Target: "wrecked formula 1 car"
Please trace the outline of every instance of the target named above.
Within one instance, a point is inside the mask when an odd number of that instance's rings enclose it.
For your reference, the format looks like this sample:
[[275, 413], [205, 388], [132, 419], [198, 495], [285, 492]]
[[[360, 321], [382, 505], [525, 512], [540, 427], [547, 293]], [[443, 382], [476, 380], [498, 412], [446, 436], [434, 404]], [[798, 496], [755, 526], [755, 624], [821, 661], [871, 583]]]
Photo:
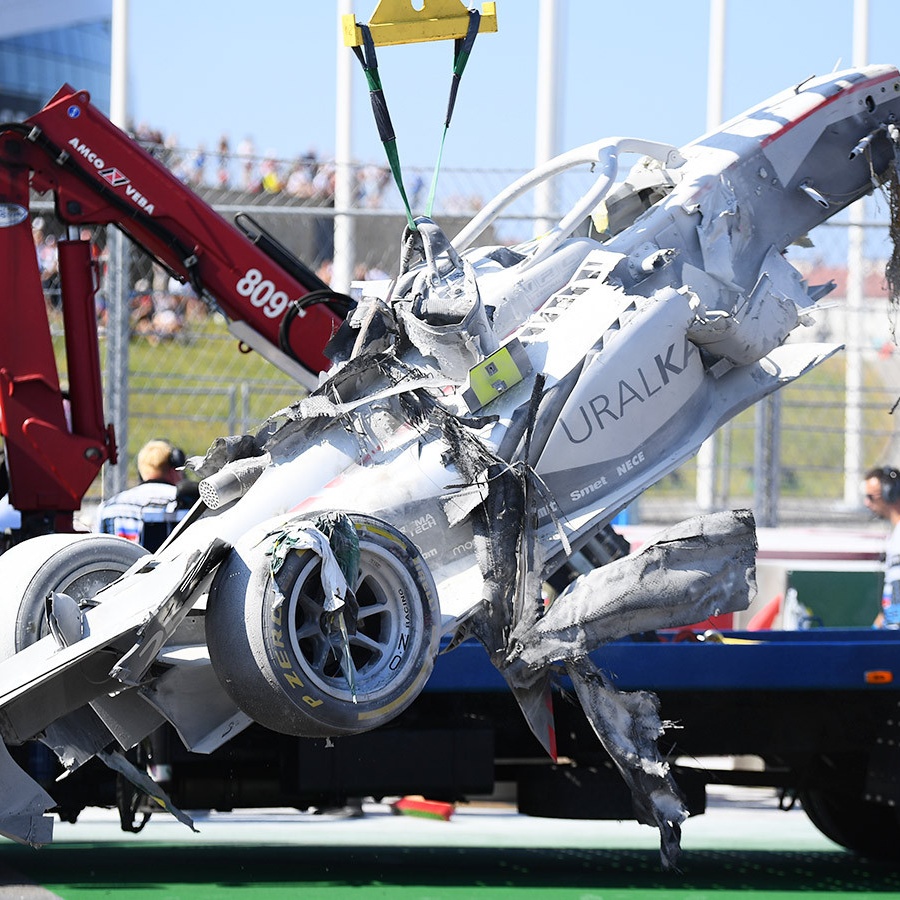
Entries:
[[[405, 232], [399, 272], [391, 283], [367, 283], [357, 307], [330, 343], [331, 368], [313, 394], [272, 416], [256, 434], [218, 440], [193, 466], [201, 478], [201, 501], [154, 556], [108, 536], [51, 535], [24, 542], [0, 557], [4, 593], [0, 633], [0, 729], [6, 746], [39, 739], [71, 770], [97, 755], [165, 803], [165, 794], [120, 753], [168, 721], [191, 751], [211, 752], [252, 722], [299, 737], [338, 737], [380, 727], [411, 705], [426, 683], [442, 640], [478, 639], [511, 687], [538, 739], [554, 753], [550, 684], [564, 670], [596, 732], [632, 788], [640, 819], [660, 828], [664, 861], [674, 863], [685, 807], [654, 744], [662, 725], [652, 694], [618, 694], [587, 654], [609, 640], [640, 631], [682, 625], [746, 607], [754, 589], [755, 534], [748, 511], [701, 516], [670, 529], [635, 555], [616, 559], [576, 580], [548, 606], [541, 584], [641, 492], [681, 464], [726, 420], [834, 355], [839, 345], [788, 341], [832, 285], [808, 286], [785, 256], [789, 244], [878, 185], [896, 183], [900, 72], [876, 66], [805, 82], [683, 148], [634, 139], [606, 140], [568, 152], [510, 186], [451, 241], [434, 221], [420, 219]], [[597, 169], [595, 183], [547, 235], [514, 247], [476, 247], [477, 238], [509, 204], [546, 178], [583, 164]], [[0, 833], [36, 845], [50, 840], [52, 797], [17, 766], [0, 747]], [[574, 234], [592, 214], [605, 228], [597, 239]], [[616, 182], [620, 156], [640, 157], [623, 183]]]

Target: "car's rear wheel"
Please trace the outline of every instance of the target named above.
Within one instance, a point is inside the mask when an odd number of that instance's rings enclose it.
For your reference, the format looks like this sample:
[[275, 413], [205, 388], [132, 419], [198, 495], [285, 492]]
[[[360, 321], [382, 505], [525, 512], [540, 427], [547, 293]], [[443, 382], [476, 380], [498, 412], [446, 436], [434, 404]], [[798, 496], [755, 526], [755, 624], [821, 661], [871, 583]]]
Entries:
[[36, 641], [47, 633], [45, 610], [46, 598], [50, 592], [63, 592], [79, 603], [90, 600], [102, 589], [118, 578], [148, 552], [139, 545], [115, 536], [88, 534], [49, 534], [35, 537], [14, 546], [0, 556], [0, 584], [3, 588], [0, 603], [0, 659], [5, 659]]

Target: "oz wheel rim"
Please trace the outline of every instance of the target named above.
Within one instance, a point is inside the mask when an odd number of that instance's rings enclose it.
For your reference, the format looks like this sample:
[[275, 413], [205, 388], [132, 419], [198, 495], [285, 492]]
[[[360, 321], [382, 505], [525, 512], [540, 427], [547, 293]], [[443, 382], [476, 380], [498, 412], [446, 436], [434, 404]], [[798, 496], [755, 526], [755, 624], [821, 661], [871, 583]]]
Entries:
[[[360, 548], [359, 578], [353, 588], [359, 606], [356, 633], [343, 635], [333, 620], [329, 621], [324, 612], [324, 592], [321, 582], [321, 565], [318, 557], [312, 557], [302, 567], [293, 583], [286, 605], [286, 622], [292, 650], [310, 678], [320, 690], [348, 702], [361, 699], [377, 700], [388, 695], [416, 661], [424, 630], [421, 608], [414, 602], [418, 597], [418, 587], [408, 572], [390, 552], [376, 545], [363, 544]], [[345, 654], [345, 642], [350, 651]]]

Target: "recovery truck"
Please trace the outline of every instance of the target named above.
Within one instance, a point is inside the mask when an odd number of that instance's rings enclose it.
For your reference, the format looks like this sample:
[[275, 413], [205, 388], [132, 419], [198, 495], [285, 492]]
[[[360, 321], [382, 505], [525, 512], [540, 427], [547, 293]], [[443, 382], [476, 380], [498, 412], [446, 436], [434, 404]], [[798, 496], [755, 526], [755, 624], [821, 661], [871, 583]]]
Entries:
[[[72, 517], [104, 463], [117, 461], [115, 434], [104, 418], [95, 300], [100, 278], [89, 240], [80, 238], [80, 226], [113, 224], [211, 306], [224, 315], [234, 336], [305, 386], [314, 387], [319, 373], [329, 365], [322, 350], [347, 311], [347, 298], [342, 298], [244, 213], [230, 225], [123, 131], [116, 128], [90, 103], [88, 95], [64, 85], [42, 110], [23, 122], [0, 125], [0, 263], [6, 279], [4, 292], [15, 301], [5, 305], [0, 347], [0, 423], [5, 446], [5, 476], [12, 505], [22, 513], [22, 526], [14, 541], [44, 533], [73, 531]], [[69, 384], [66, 395], [61, 388], [30, 226], [30, 192], [52, 193], [57, 219], [68, 227], [68, 236], [58, 243], [60, 291]]]
[[[456, 800], [490, 791], [498, 779], [518, 782], [520, 809], [536, 814], [635, 816], [660, 830], [663, 861], [677, 860], [680, 822], [702, 807], [702, 791], [673, 777], [669, 754], [756, 753], [768, 761], [773, 782], [798, 792], [815, 824], [842, 844], [867, 853], [893, 852], [900, 834], [895, 764], [900, 646], [892, 633], [773, 635], [753, 644], [670, 642], [668, 630], [747, 607], [754, 592], [755, 534], [749, 511], [696, 516], [629, 555], [608, 525], [621, 509], [691, 456], [722, 423], [831, 356], [841, 347], [788, 340], [831, 287], [806, 284], [787, 259], [789, 244], [883, 183], [896, 190], [900, 72], [875, 65], [799, 84], [683, 148], [629, 138], [608, 139], [571, 151], [524, 177], [490, 203], [451, 241], [425, 216], [406, 227], [400, 270], [391, 282], [371, 283], [351, 313], [276, 242], [249, 224], [245, 236], [226, 225], [68, 86], [28, 122], [0, 129], [0, 257], [21, 317], [0, 332], [0, 404], [12, 491], [30, 470], [33, 493], [13, 493], [18, 508], [45, 516], [44, 534], [22, 541], [0, 557], [0, 833], [37, 846], [51, 840], [51, 810], [71, 819], [86, 805], [119, 803], [128, 828], [145, 795], [168, 810], [323, 804], [335, 796], [416, 793]], [[18, 335], [47, 331], [27, 216], [29, 187], [53, 191], [60, 220], [71, 225], [111, 221], [226, 313], [237, 336], [315, 390], [250, 435], [221, 440], [192, 465], [201, 478], [201, 500], [155, 555], [110, 536], [66, 534], [70, 511], [115, 443], [102, 421], [89, 248], [74, 239], [60, 255], [73, 408], [69, 431], [48, 339], [36, 351]], [[548, 234], [513, 248], [473, 244], [507, 205], [549, 177], [587, 163], [597, 180]], [[592, 565], [569, 585], [565, 573], [576, 553]], [[615, 805], [607, 774], [614, 769], [628, 788]], [[621, 156], [639, 157], [623, 183], [616, 180]], [[561, 577], [561, 593], [551, 604], [540, 586]], [[574, 233], [589, 216], [601, 230], [594, 238]], [[91, 347], [82, 373], [78, 347]]]

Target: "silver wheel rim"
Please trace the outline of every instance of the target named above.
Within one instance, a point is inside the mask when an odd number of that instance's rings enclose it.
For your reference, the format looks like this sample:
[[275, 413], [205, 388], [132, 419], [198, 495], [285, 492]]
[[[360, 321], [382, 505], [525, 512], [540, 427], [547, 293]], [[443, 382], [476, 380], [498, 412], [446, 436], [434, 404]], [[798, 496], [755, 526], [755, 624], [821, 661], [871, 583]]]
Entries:
[[[386, 696], [418, 660], [424, 629], [422, 612], [418, 597], [419, 590], [412, 576], [391, 553], [377, 545], [361, 542], [359, 579], [353, 587], [359, 606], [356, 634], [348, 636], [356, 699], [371, 701]], [[326, 635], [319, 558], [311, 555], [293, 582], [285, 607], [285, 623], [292, 649], [297, 659], [303, 661], [307, 676], [321, 691], [351, 704], [355, 698], [347, 673], [340, 634], [333, 629]]]

